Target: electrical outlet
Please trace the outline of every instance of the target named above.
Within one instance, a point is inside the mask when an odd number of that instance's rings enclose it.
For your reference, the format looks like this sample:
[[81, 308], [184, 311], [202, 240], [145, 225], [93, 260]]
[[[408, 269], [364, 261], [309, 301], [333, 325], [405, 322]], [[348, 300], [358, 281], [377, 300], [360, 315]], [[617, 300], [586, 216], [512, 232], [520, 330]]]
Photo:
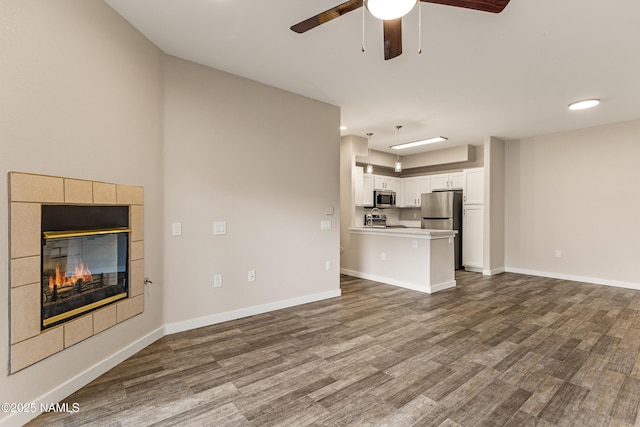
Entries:
[[256, 274], [255, 270], [252, 270], [248, 271], [248, 282], [250, 282], [251, 283], [256, 281]]
[[222, 287], [222, 275], [215, 275], [214, 278], [214, 288], [217, 288]]
[[413, 240], [412, 245], [413, 248], [416, 249], [418, 248], [418, 240]]

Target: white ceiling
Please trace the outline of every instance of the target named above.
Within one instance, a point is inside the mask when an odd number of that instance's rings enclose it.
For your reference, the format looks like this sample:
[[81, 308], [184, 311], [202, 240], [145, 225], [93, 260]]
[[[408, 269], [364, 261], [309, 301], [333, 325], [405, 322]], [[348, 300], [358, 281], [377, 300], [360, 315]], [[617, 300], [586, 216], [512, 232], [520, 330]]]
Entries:
[[[420, 2], [422, 13], [422, 54], [418, 54], [418, 7], [403, 19], [403, 55], [385, 62], [382, 47], [382, 23], [367, 13], [365, 17], [365, 52], [361, 53], [363, 9], [356, 10], [302, 34], [291, 32], [290, 26], [338, 4], [343, 0], [273, 0], [249, 1], [227, 0], [104, 0], [114, 9], [166, 53], [280, 88], [341, 107], [342, 135], [364, 135], [372, 131], [371, 147], [385, 151], [399, 139], [394, 125], [402, 125], [399, 140], [404, 142], [440, 135], [448, 137], [450, 141], [412, 150], [404, 154], [462, 144], [481, 144], [487, 135], [508, 140], [640, 118], [640, 0], [512, 0], [501, 15]], [[567, 109], [568, 102], [596, 96], [603, 102], [595, 109], [572, 112]]]

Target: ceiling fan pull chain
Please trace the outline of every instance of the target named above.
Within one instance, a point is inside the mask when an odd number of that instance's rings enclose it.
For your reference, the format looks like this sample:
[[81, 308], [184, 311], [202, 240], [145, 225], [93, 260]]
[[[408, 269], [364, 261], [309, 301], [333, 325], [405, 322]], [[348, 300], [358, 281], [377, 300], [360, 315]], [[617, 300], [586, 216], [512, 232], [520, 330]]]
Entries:
[[419, 2], [418, 6], [419, 12], [419, 16], [418, 35], [418, 39], [419, 37], [418, 44], [418, 53], [420, 54], [422, 53], [421, 44], [421, 20], [422, 22], [421, 15], [421, 2]]
[[365, 50], [365, 7], [362, 7], [362, 43], [361, 50], [364, 54]]

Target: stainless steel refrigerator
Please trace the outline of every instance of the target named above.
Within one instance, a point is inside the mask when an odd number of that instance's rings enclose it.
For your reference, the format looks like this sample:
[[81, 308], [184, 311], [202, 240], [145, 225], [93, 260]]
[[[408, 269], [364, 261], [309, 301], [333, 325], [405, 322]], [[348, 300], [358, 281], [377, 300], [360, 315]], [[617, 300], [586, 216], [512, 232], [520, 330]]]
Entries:
[[462, 268], [462, 192], [458, 191], [442, 191], [444, 192], [424, 193], [421, 196], [421, 213], [422, 219], [421, 224], [421, 228], [426, 229], [434, 229], [457, 230], [458, 232], [454, 238], [455, 268], [458, 269]]

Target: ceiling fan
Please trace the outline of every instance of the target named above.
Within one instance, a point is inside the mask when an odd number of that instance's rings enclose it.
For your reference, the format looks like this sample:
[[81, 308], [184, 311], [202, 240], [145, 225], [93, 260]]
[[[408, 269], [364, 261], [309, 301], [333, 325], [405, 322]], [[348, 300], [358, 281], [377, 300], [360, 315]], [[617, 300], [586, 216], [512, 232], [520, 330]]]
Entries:
[[[419, 1], [465, 8], [494, 13], [500, 13], [511, 0], [405, 0], [401, 1], [395, 0], [349, 0], [337, 6], [311, 17], [292, 26], [291, 30], [297, 33], [303, 33], [320, 25], [366, 5], [367, 9], [376, 17], [383, 20], [384, 56], [386, 61], [402, 54], [402, 39], [401, 24], [402, 16], [409, 12], [415, 5]], [[384, 8], [391, 5], [396, 5], [403, 3], [404, 10], [392, 15], [388, 19], [378, 12], [379, 8]]]

